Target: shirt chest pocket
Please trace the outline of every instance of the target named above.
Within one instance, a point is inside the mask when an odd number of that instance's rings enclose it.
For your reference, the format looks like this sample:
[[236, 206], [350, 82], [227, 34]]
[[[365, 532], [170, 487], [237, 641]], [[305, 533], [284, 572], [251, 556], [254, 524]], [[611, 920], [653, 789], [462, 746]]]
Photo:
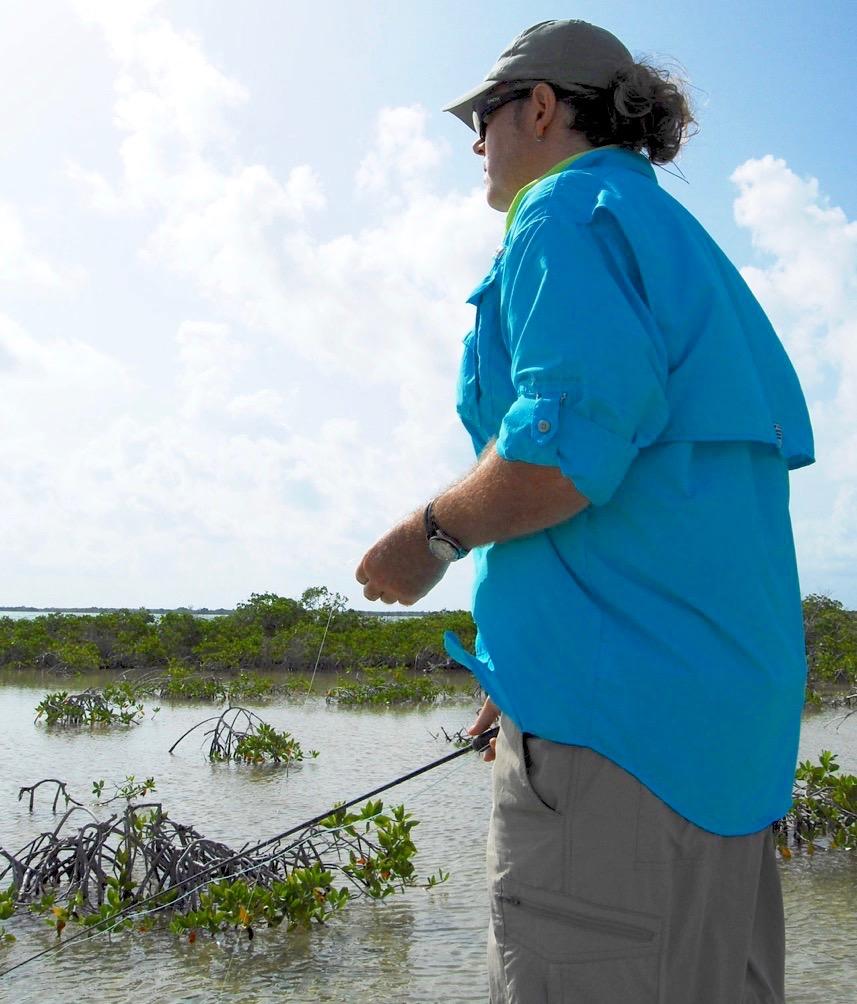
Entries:
[[491, 270], [472, 292], [467, 301], [476, 307], [476, 316], [473, 329], [464, 339], [463, 354], [458, 384], [457, 407], [460, 417], [473, 438], [483, 445], [489, 439], [497, 434], [502, 418], [515, 396], [510, 374], [511, 361], [502, 335], [500, 297], [500, 272], [496, 261]]

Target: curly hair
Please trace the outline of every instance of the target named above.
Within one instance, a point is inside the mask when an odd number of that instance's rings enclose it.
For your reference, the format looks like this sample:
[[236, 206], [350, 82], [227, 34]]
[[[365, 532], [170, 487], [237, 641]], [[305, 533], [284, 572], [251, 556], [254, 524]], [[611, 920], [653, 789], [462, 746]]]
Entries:
[[665, 164], [674, 160], [683, 145], [698, 129], [685, 89], [686, 81], [641, 62], [616, 72], [609, 87], [605, 89], [581, 86], [566, 89], [550, 83], [558, 98], [571, 107], [570, 128], [582, 133], [593, 146], [613, 144], [640, 152], [645, 149], [652, 164]]

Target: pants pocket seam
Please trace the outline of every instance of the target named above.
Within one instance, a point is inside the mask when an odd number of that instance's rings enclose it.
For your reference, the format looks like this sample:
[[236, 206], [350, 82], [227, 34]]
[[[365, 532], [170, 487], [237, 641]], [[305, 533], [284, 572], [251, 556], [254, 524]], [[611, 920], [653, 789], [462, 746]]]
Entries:
[[513, 723], [507, 720], [507, 725], [502, 734], [509, 746], [510, 753], [513, 759], [512, 764], [512, 772], [516, 778], [519, 786], [529, 805], [546, 819], [559, 820], [564, 814], [559, 810], [551, 807], [543, 801], [533, 786], [525, 762], [526, 747], [522, 731]]

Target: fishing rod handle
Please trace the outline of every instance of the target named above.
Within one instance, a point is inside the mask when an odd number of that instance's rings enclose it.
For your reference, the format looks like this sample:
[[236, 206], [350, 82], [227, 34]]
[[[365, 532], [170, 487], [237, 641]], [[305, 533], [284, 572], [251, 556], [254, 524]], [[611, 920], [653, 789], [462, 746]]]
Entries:
[[499, 727], [495, 726], [481, 733], [472, 739], [471, 744], [471, 748], [476, 752], [480, 753], [488, 748], [490, 740], [498, 735], [499, 731]]

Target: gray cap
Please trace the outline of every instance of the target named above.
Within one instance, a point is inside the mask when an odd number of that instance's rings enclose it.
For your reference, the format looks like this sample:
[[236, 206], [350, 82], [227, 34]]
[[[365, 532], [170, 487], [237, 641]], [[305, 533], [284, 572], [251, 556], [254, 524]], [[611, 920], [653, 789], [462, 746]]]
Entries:
[[575, 84], [607, 88], [617, 70], [633, 65], [633, 56], [616, 37], [606, 30], [581, 20], [552, 20], [536, 24], [522, 32], [500, 56], [481, 83], [444, 107], [472, 129], [472, 113], [479, 102], [497, 83], [511, 81], [547, 81], [568, 89]]

